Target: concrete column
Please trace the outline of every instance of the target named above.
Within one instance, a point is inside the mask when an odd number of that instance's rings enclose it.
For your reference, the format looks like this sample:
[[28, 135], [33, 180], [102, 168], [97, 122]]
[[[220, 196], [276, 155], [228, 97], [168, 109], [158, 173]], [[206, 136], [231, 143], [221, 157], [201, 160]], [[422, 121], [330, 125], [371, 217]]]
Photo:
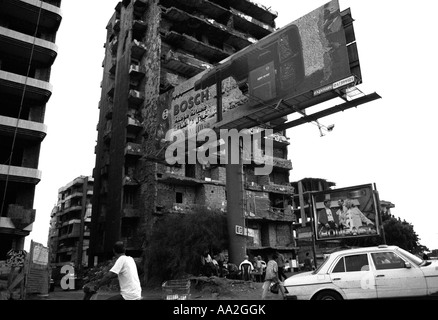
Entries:
[[[244, 212], [244, 179], [241, 152], [240, 147], [240, 164], [231, 164], [231, 154], [230, 150], [227, 150], [229, 164], [226, 165], [226, 180], [227, 202], [227, 222], [229, 237], [229, 262], [239, 265], [243, 260], [246, 253], [245, 223]], [[236, 232], [241, 231], [242, 234], [237, 234]]]

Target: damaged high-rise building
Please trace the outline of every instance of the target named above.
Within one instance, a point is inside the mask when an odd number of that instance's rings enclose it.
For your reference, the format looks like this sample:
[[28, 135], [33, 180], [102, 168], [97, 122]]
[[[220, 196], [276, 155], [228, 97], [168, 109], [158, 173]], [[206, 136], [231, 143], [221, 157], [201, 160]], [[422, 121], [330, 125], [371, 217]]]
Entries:
[[[199, 208], [227, 212], [226, 169], [224, 165], [179, 164], [170, 165], [153, 157], [160, 152], [157, 139], [160, 97], [223, 60], [275, 31], [276, 13], [265, 7], [249, 0], [200, 0], [196, 1], [176, 0], [132, 0], [119, 2], [107, 26], [102, 86], [94, 173], [94, 190], [90, 252], [90, 264], [110, 258], [114, 242], [121, 239], [125, 241], [129, 255], [140, 256], [144, 248], [144, 236], [157, 220], [170, 214], [187, 214]], [[295, 241], [293, 235], [293, 223], [295, 216], [291, 209], [291, 199], [294, 189], [289, 182], [289, 173], [293, 166], [288, 157], [288, 140], [283, 131], [273, 134], [273, 169], [271, 174], [260, 176], [254, 174], [255, 164], [244, 164], [244, 204], [246, 249], [249, 254], [256, 255], [268, 248], [276, 249], [291, 258], [295, 255]], [[242, 96], [249, 95], [245, 81], [224, 84], [224, 96], [231, 88], [239, 90]], [[284, 122], [285, 118], [274, 120], [278, 123]]]
[[46, 105], [52, 93], [52, 85], [49, 83], [51, 68], [57, 56], [58, 49], [55, 43], [56, 35], [62, 19], [60, 7], [61, 0], [1, 0], [0, 5], [0, 189], [1, 204], [0, 223], [0, 261], [6, 260], [8, 251], [23, 250], [26, 236], [32, 231], [32, 225], [35, 219], [34, 198], [36, 185], [41, 181], [41, 172], [38, 167], [41, 144], [48, 132], [44, 120]]

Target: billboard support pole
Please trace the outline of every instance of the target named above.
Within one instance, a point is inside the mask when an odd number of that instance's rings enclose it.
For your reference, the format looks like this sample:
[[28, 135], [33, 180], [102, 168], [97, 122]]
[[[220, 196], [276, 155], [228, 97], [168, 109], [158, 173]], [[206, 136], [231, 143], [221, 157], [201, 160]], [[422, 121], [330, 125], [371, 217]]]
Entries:
[[[244, 205], [244, 187], [243, 174], [242, 151], [242, 147], [239, 140], [239, 164], [233, 164], [232, 161], [231, 150], [226, 150], [227, 155], [226, 174], [227, 225], [229, 244], [228, 249], [229, 261], [238, 265], [243, 260], [246, 253], [246, 235], [245, 228]], [[221, 122], [223, 118], [222, 115], [222, 78], [220, 74], [216, 72], [217, 104], [217, 122]], [[228, 143], [228, 147], [232, 144]]]
[[318, 268], [317, 260], [316, 255], [316, 231], [314, 223], [314, 218], [312, 213], [313, 211], [313, 205], [310, 200], [309, 203], [310, 213], [310, 221], [312, 233], [312, 248], [313, 252], [314, 262], [315, 269]]
[[382, 234], [383, 244], [387, 245], [386, 240], [385, 232], [384, 230], [382, 217], [381, 210], [379, 194], [376, 187], [376, 185], [374, 182], [374, 192], [376, 199], [377, 210], [376, 210], [378, 214], [378, 219], [380, 227]]
[[237, 265], [243, 260], [246, 253], [246, 235], [245, 228], [244, 205], [244, 186], [243, 175], [242, 152], [241, 146], [239, 149], [239, 164], [231, 164], [231, 158], [232, 158], [230, 150], [227, 150], [228, 156], [228, 162], [226, 165], [226, 170], [227, 214], [227, 226], [229, 237], [229, 261]]

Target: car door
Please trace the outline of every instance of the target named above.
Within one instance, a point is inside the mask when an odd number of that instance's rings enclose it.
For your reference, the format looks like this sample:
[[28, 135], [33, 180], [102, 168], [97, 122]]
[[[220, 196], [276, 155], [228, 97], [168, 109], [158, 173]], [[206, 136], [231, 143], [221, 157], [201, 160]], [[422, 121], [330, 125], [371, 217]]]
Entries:
[[335, 262], [334, 266], [330, 273], [330, 276], [333, 284], [343, 291], [348, 299], [373, 299], [377, 298], [377, 292], [374, 283], [374, 276], [370, 268], [369, 258], [366, 252], [360, 254], [354, 254], [341, 256], [337, 262]]
[[375, 267], [374, 275], [377, 291], [377, 298], [384, 298], [407, 297], [424, 296], [427, 294], [427, 284], [423, 273], [417, 265], [410, 263], [410, 267], [405, 266], [407, 261], [396, 253], [391, 251], [381, 252], [370, 253]]

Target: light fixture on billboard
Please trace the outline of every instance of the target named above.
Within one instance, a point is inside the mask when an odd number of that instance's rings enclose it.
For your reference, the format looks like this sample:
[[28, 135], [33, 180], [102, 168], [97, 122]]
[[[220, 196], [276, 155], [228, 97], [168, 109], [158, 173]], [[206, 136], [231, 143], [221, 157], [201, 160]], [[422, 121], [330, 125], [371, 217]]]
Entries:
[[355, 99], [359, 97], [360, 96], [364, 96], [365, 94], [359, 89], [355, 86], [351, 86], [353, 87], [349, 87], [344, 90], [344, 96], [343, 96], [345, 100], [350, 101]]
[[323, 125], [319, 123], [319, 121], [315, 120], [317, 121], [314, 121], [318, 127], [318, 128], [320, 132], [320, 136], [322, 137], [326, 135], [323, 132], [323, 130], [327, 132], [331, 132], [334, 128], [335, 126], [336, 125], [332, 124], [328, 126]]

